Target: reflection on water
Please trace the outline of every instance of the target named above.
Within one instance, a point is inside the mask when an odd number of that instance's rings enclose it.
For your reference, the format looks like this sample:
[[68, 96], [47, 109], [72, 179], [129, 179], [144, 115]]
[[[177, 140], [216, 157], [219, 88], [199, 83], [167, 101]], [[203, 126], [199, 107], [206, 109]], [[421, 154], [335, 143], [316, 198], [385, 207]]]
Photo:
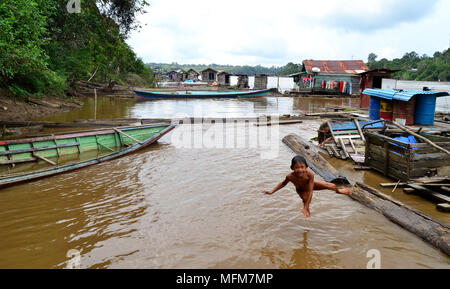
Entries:
[[[312, 218], [306, 219], [300, 214], [301, 202], [291, 184], [272, 196], [263, 195], [259, 191], [272, 188], [290, 172], [289, 165], [294, 153], [281, 143], [281, 138], [290, 133], [299, 133], [308, 139], [315, 136], [314, 129], [319, 127], [320, 121], [304, 121], [304, 123], [279, 127], [279, 150], [276, 158], [262, 159], [261, 148], [184, 148], [175, 146], [171, 138], [173, 133], [163, 137], [159, 142], [135, 154], [80, 170], [0, 190], [0, 268], [64, 268], [68, 263], [67, 252], [72, 249], [81, 251], [81, 268], [365, 268], [368, 261], [366, 254], [369, 249], [378, 249], [381, 253], [382, 268], [450, 268], [450, 259], [420, 239], [390, 222], [380, 214], [364, 207], [350, 198], [327, 191], [315, 192], [311, 206]], [[262, 114], [291, 114], [322, 111], [328, 106], [358, 107], [359, 99], [268, 98], [253, 100], [227, 100], [223, 99], [138, 101], [131, 99], [99, 98], [98, 118], [142, 117], [147, 118], [173, 117], [178, 114], [193, 116], [254, 116]], [[93, 100], [87, 99], [84, 109], [46, 118], [55, 121], [70, 121], [81, 118], [93, 118]], [[350, 162], [332, 161], [342, 172], [353, 174], [352, 178], [377, 186], [377, 174], [366, 172], [353, 173]], [[425, 211], [434, 211], [434, 206], [422, 201], [421, 205]], [[204, 125], [194, 133], [204, 133], [210, 126]], [[408, 202], [402, 193], [394, 196]], [[257, 130], [255, 126], [247, 126], [248, 131]]]
[[[241, 117], [278, 114], [293, 114], [321, 112], [325, 111], [327, 107], [348, 107], [359, 108], [359, 98], [309, 98], [287, 97], [269, 97], [253, 99], [160, 99], [153, 100], [139, 99], [125, 99], [109, 97], [98, 98], [97, 119], [122, 118], [170, 118], [182, 116], [233, 117]], [[62, 114], [46, 117], [41, 120], [64, 122], [80, 119], [94, 119], [94, 103], [93, 99], [85, 99], [85, 104], [83, 108]]]
[[[211, 148], [187, 149], [174, 146], [168, 134], [158, 143], [132, 155], [73, 172], [3, 189], [0, 194], [0, 268], [61, 268], [67, 265], [66, 253], [72, 249], [81, 251], [81, 268], [365, 268], [368, 261], [366, 254], [369, 249], [378, 249], [381, 253], [382, 268], [449, 268], [449, 258], [417, 237], [390, 222], [380, 214], [365, 207], [345, 196], [329, 191], [315, 192], [311, 206], [312, 217], [306, 220], [300, 212], [301, 201], [291, 184], [270, 197], [259, 191], [272, 188], [290, 172], [289, 165], [294, 153], [280, 142], [279, 153], [276, 158], [262, 159], [260, 148]], [[314, 136], [313, 127], [319, 127], [320, 121], [306, 121], [301, 124], [280, 126], [280, 137], [293, 132], [301, 133], [308, 138]], [[249, 125], [249, 130], [258, 128]]]

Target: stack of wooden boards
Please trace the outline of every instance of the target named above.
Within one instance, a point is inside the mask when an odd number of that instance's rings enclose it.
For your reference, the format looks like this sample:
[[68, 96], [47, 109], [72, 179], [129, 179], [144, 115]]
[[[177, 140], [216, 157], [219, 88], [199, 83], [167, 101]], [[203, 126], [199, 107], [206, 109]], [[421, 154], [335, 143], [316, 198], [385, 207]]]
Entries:
[[394, 187], [394, 192], [396, 187], [403, 187], [403, 192], [407, 194], [415, 194], [436, 203], [436, 208], [443, 212], [450, 212], [450, 179], [445, 177], [434, 177], [432, 178], [423, 178], [412, 180], [407, 182], [387, 183], [383, 183], [379, 185], [382, 187]]
[[379, 128], [380, 129], [384, 126], [382, 122], [375, 123], [369, 120], [351, 119], [353, 120], [344, 120], [328, 121], [327, 123], [334, 141], [334, 143], [325, 144], [325, 148], [331, 157], [336, 157], [344, 160], [351, 158], [356, 163], [364, 163], [365, 139], [362, 129], [362, 127], [373, 129]]

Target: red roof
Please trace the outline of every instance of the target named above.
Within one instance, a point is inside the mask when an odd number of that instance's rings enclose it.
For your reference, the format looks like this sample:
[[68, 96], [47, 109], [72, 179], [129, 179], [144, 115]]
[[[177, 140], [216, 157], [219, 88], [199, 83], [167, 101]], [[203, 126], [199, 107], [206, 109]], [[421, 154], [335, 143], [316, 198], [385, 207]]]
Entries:
[[358, 74], [369, 70], [366, 64], [361, 60], [339, 60], [335, 61], [327, 60], [304, 60], [303, 63], [304, 68], [307, 73], [313, 73], [312, 68], [315, 67], [319, 68], [321, 74]]

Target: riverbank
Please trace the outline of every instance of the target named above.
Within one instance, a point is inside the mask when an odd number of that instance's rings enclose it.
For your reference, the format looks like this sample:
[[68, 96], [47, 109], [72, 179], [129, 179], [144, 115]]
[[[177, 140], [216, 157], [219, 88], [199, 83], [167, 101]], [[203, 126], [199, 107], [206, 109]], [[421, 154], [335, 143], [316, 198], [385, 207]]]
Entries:
[[96, 95], [100, 97], [135, 98], [136, 96], [133, 91], [133, 87], [114, 84], [113, 86], [109, 86], [107, 83], [103, 83], [80, 81], [74, 88], [69, 90], [65, 98], [49, 97], [26, 97], [22, 98], [12, 96], [6, 89], [0, 89], [0, 121], [29, 121], [41, 119], [47, 116], [56, 115], [76, 109], [82, 108], [88, 98], [92, 98]]
[[67, 98], [67, 99], [47, 97], [39, 98], [30, 98], [26, 99], [14, 98], [2, 96], [0, 99], [0, 121], [26, 121], [33, 120], [38, 118], [66, 112], [83, 107], [83, 102], [78, 98]]

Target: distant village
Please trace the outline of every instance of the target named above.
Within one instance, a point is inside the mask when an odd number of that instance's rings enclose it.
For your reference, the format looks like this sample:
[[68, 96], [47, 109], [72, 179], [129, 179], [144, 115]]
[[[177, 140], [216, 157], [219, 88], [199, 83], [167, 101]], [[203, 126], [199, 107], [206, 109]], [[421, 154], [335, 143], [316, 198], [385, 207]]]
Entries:
[[[390, 79], [392, 74], [399, 70], [379, 69], [370, 70], [368, 66], [361, 60], [306, 60], [302, 62], [301, 71], [287, 76], [293, 78], [294, 86], [292, 90], [287, 93], [292, 94], [308, 94], [341, 95], [359, 96], [364, 89], [369, 88], [382, 88], [382, 79]], [[218, 71], [209, 67], [201, 71], [190, 69], [186, 71], [180, 69], [162, 73], [159, 69], [154, 71], [159, 81], [176, 83], [191, 86], [205, 85], [221, 87], [231, 87], [230, 76], [237, 76], [236, 88], [249, 88], [249, 75], [245, 74], [234, 74], [223, 71]], [[266, 89], [269, 75], [265, 74], [254, 74], [254, 89]], [[369, 99], [368, 95], [362, 102], [367, 103]]]

